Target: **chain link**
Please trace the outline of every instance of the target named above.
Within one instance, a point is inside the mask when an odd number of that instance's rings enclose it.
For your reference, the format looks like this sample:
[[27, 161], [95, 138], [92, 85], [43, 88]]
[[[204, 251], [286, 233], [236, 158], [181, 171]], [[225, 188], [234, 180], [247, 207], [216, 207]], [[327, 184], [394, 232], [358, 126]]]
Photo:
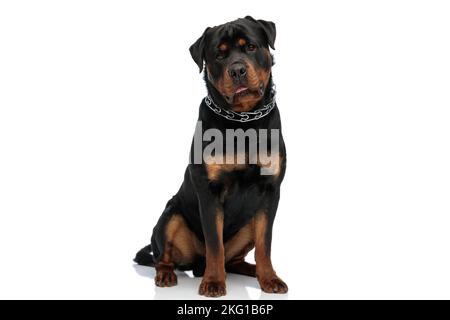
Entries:
[[243, 122], [247, 122], [261, 119], [270, 113], [276, 105], [275, 100], [275, 93], [273, 89], [273, 96], [272, 101], [265, 105], [261, 108], [255, 111], [249, 112], [236, 112], [232, 110], [223, 109], [216, 104], [212, 99], [210, 95], [206, 96], [204, 100], [206, 105], [215, 113], [227, 119], [232, 121]]

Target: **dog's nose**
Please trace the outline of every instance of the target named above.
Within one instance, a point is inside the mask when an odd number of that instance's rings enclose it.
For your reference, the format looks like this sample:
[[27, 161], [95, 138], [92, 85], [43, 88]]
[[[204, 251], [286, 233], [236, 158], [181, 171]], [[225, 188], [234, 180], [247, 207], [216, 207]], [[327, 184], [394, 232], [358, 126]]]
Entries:
[[245, 65], [242, 63], [235, 63], [229, 68], [228, 72], [231, 78], [236, 82], [238, 82], [243, 79], [246, 75], [247, 71]]

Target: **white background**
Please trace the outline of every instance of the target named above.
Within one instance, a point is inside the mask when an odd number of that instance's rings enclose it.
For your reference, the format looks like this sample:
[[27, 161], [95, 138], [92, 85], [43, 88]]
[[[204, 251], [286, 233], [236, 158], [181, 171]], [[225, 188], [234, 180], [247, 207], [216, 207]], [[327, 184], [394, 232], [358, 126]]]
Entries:
[[154, 288], [152, 269], [133, 267], [132, 259], [137, 250], [148, 243], [151, 231], [167, 200], [177, 191], [183, 177], [199, 105], [206, 89], [187, 49], [207, 27], [248, 15], [277, 22], [274, 76], [288, 152], [288, 168], [274, 232], [273, 260], [278, 273], [291, 287], [288, 296], [261, 295], [255, 279], [229, 275], [227, 298], [341, 299], [450, 298], [450, 143], [450, 5], [445, 1], [254, 1], [1, 1], [0, 6], [0, 298], [196, 298], [199, 281], [180, 274], [180, 286], [169, 289]]

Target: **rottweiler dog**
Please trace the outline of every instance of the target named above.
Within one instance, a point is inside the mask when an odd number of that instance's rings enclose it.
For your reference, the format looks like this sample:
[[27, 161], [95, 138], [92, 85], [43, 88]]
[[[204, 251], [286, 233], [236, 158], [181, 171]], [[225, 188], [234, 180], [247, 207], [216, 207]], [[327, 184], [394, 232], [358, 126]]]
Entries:
[[[141, 265], [154, 266], [156, 270], [155, 285], [168, 288], [177, 284], [177, 277], [173, 270], [193, 270], [194, 276], [203, 276], [198, 294], [210, 297], [226, 295], [225, 277], [227, 272], [256, 277], [263, 291], [269, 293], [287, 293], [288, 287], [275, 273], [271, 260], [272, 229], [280, 195], [280, 186], [285, 174], [286, 162], [286, 153], [281, 131], [280, 115], [276, 103], [271, 71], [274, 62], [269, 47], [274, 48], [276, 29], [273, 22], [247, 17], [206, 29], [202, 35], [190, 48], [192, 58], [204, 74], [208, 95], [200, 104], [197, 128], [191, 147], [191, 160], [186, 169], [183, 182], [178, 192], [167, 204], [153, 231], [151, 244], [137, 252], [135, 262]], [[237, 135], [229, 135], [229, 131], [244, 133], [244, 152], [235, 145]], [[256, 265], [245, 262], [245, 256], [254, 248]], [[271, 162], [264, 162], [260, 153], [264, 145]], [[257, 157], [250, 151], [255, 141], [252, 137], [257, 139]], [[212, 152], [210, 143], [214, 135], [215, 148]], [[197, 133], [203, 138], [200, 142], [196, 141]]]

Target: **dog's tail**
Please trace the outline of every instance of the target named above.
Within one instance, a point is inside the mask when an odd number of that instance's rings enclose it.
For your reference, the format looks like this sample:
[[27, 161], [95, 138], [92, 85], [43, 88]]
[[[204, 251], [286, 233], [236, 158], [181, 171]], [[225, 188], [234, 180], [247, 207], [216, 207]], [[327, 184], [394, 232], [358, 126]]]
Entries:
[[135, 262], [139, 265], [145, 266], [154, 267], [155, 265], [154, 257], [152, 252], [152, 248], [151, 244], [150, 244], [140, 250], [136, 255], [135, 259], [134, 257], [134, 262]]

